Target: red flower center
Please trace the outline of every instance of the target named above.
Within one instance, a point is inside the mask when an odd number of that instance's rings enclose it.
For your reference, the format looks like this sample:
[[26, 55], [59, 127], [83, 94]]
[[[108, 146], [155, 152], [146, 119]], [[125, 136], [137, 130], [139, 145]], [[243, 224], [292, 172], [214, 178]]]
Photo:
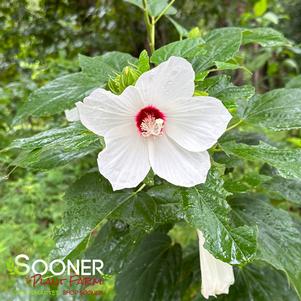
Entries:
[[135, 118], [136, 122], [136, 125], [140, 134], [141, 134], [145, 137], [153, 136], [157, 136], [162, 134], [163, 129], [166, 118], [165, 114], [155, 107], [150, 105], [144, 108], [139, 111]]

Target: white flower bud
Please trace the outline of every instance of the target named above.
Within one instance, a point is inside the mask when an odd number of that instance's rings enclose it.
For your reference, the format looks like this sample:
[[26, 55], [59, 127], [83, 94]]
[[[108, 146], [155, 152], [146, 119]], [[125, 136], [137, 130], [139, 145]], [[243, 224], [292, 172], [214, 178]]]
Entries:
[[200, 261], [202, 281], [202, 286], [201, 291], [203, 296], [207, 299], [211, 296], [215, 296], [221, 294], [228, 294], [229, 288], [234, 282], [234, 278], [233, 267], [229, 264], [217, 259], [204, 248], [205, 239], [201, 231], [197, 230], [198, 235], [199, 239], [199, 247]]

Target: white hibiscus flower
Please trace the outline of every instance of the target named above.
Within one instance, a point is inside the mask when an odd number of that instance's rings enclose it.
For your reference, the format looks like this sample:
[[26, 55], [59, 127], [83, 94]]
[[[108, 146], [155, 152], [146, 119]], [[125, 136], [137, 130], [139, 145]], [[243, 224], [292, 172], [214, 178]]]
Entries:
[[201, 272], [202, 282], [202, 286], [201, 291], [203, 296], [207, 299], [211, 296], [215, 296], [221, 294], [228, 294], [229, 288], [234, 282], [234, 278], [233, 267], [229, 264], [217, 259], [204, 248], [205, 239], [201, 231], [197, 230], [198, 235], [199, 239], [199, 249]]
[[212, 97], [193, 97], [195, 74], [191, 65], [187, 60], [179, 57], [171, 57], [165, 62], [153, 69], [141, 75], [134, 86], [127, 87], [121, 95], [117, 96], [103, 89], [97, 89], [77, 105], [82, 124], [96, 134], [104, 137], [106, 148], [98, 155], [98, 164], [100, 173], [110, 181], [114, 190], [135, 187], [145, 178], [151, 168], [160, 177], [175, 185], [189, 187], [205, 182], [210, 165], [210, 158], [207, 150], [215, 144], [217, 140], [225, 131], [231, 116], [220, 100]]

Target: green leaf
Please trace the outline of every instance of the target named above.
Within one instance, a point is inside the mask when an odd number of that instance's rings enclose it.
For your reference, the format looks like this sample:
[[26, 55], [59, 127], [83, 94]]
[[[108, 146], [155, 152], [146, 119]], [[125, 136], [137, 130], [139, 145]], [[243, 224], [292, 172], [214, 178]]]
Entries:
[[287, 140], [289, 142], [293, 145], [298, 147], [301, 148], [301, 138], [293, 137], [288, 137]]
[[247, 100], [251, 98], [255, 93], [255, 88], [250, 85], [236, 86], [231, 83], [231, 77], [224, 75], [217, 76], [213, 76], [205, 79], [204, 81], [197, 83], [197, 89], [207, 92], [211, 96], [215, 97], [223, 101], [224, 104], [228, 107], [237, 107], [237, 102], [241, 100]]
[[188, 35], [188, 30], [181, 25], [172, 18], [168, 16], [167, 17], [168, 19], [173, 25], [177, 31], [180, 37], [187, 37]]
[[143, 4], [143, 0], [124, 0], [124, 1], [132, 4], [142, 9], [144, 8]]
[[269, 176], [259, 174], [255, 172], [254, 173], [250, 173], [245, 175], [241, 178], [235, 179], [235, 182], [232, 177], [226, 177], [224, 186], [226, 190], [233, 193], [237, 193], [242, 192], [251, 191], [256, 187], [271, 179], [271, 177]]
[[88, 238], [92, 231], [109, 217], [111, 213], [134, 196], [130, 190], [120, 191], [113, 193], [111, 186], [108, 181], [101, 177], [99, 173], [92, 173], [86, 175], [71, 186], [65, 195], [66, 207], [62, 226], [58, 228], [55, 234], [56, 242], [56, 247], [52, 253], [53, 257], [58, 258], [65, 258], [77, 248], [78, 248], [83, 241]]
[[[165, 8], [168, 4], [168, 0], [148, 0], [147, 3], [148, 5], [147, 10], [150, 16], [155, 17], [157, 17]], [[124, 0], [124, 1], [132, 4], [138, 7], [143, 10], [144, 10], [144, 7], [143, 0]], [[178, 11], [173, 7], [171, 6], [167, 11], [165, 14], [169, 14], [171, 15], [176, 13]]]
[[243, 36], [243, 40], [242, 41], [244, 45], [246, 44], [253, 43], [257, 43], [264, 47], [288, 46], [290, 45], [289, 41], [284, 37], [282, 33], [271, 28], [265, 27], [257, 27], [259, 28], [242, 29]]
[[282, 17], [272, 12], [268, 12], [264, 14], [263, 19], [269, 21], [267, 22], [275, 24], [278, 25], [279, 23], [279, 21], [281, 18]]
[[264, 52], [255, 56], [247, 65], [249, 70], [254, 71], [258, 70], [264, 66], [273, 55], [273, 53], [269, 51], [268, 52]]
[[64, 146], [68, 149], [69, 148], [73, 148], [72, 144], [75, 142], [80, 144], [85, 140], [88, 133], [95, 138], [97, 136], [89, 131], [85, 128], [79, 122], [70, 123], [67, 127], [58, 128], [54, 128], [37, 134], [27, 138], [22, 138], [14, 140], [10, 145], [9, 148], [25, 149], [32, 150], [37, 148], [46, 147], [44, 146], [53, 147]]
[[182, 255], [181, 248], [179, 244], [172, 245], [171, 240], [165, 233], [155, 232], [145, 238], [131, 256], [129, 261], [126, 265], [121, 273], [117, 276], [116, 283], [116, 301], [123, 300], [139, 301], [144, 300], [152, 301], [159, 300], [171, 300], [170, 298], [173, 291], [176, 287], [178, 278], [180, 274]]
[[157, 216], [156, 218], [157, 222], [166, 223], [166, 222], [173, 223], [180, 221], [183, 217], [182, 205], [183, 193], [181, 188], [168, 183], [164, 183], [162, 184], [153, 186], [153, 187], [147, 190], [147, 194], [153, 198], [156, 202], [157, 206]]
[[233, 264], [241, 264], [252, 260], [256, 251], [256, 229], [248, 226], [243, 226], [236, 228], [231, 225], [229, 217], [231, 209], [225, 198], [230, 194], [223, 188], [223, 182], [219, 177], [217, 171], [211, 171], [205, 184], [196, 187], [188, 190], [187, 196], [184, 200], [184, 209], [187, 221], [195, 227], [199, 229], [204, 233], [205, 241], [205, 248], [217, 258], [223, 261]]
[[[168, 5], [170, 1], [166, 0], [149, 0], [147, 1], [148, 5], [148, 11], [150, 15], [150, 16], [155, 17], [159, 16], [167, 6]], [[168, 15], [172, 15], [176, 13], [178, 11], [173, 7], [171, 6], [167, 11], [165, 14]]]
[[13, 121], [13, 124], [17, 124], [29, 116], [40, 116], [57, 114], [73, 106], [75, 102], [82, 100], [86, 96], [93, 90], [99, 87], [103, 87], [104, 83], [100, 82], [95, 78], [82, 73], [75, 73], [61, 77], [60, 77], [48, 83], [41, 88], [33, 92], [29, 97], [28, 101], [21, 107], [17, 113], [17, 115]]
[[298, 205], [301, 205], [301, 181], [297, 180], [287, 179], [280, 177], [273, 177], [271, 180], [263, 184], [263, 187], [269, 191], [271, 197], [275, 199], [283, 199], [294, 203]]
[[[146, 210], [139, 210], [149, 205], [152, 200], [148, 195], [138, 193], [141, 198], [132, 198], [130, 202], [120, 207], [123, 210], [115, 210], [109, 217], [110, 221], [107, 222], [101, 229], [85, 253], [84, 257], [92, 259], [95, 258], [101, 258], [105, 264], [103, 269], [105, 272], [110, 274], [119, 273], [124, 267], [132, 253], [146, 235], [146, 230], [150, 230], [149, 223], [152, 223], [153, 227], [161, 223], [163, 224], [168, 223], [175, 219], [171, 206], [163, 207], [168, 204], [165, 200], [160, 202], [156, 200], [159, 208], [154, 208], [155, 212], [150, 209], [146, 215], [147, 216], [154, 216], [150, 218], [146, 218], [144, 224], [142, 221], [145, 214]], [[157, 191], [159, 194], [164, 192], [163, 187]], [[138, 204], [141, 203], [143, 198], [144, 205]], [[156, 190], [152, 194], [156, 195]], [[168, 212], [170, 208], [172, 212]]]
[[235, 284], [230, 287], [229, 294], [219, 296], [218, 300], [225, 301], [242, 301], [251, 300], [258, 301], [256, 300], [265, 301], [282, 301], [284, 300], [295, 301], [299, 300], [294, 290], [289, 285], [284, 273], [280, 272], [267, 265], [251, 264], [239, 269], [235, 269]]
[[217, 68], [217, 69], [222, 70], [235, 70], [240, 68], [241, 66], [237, 64], [225, 62], [214, 61], [216, 62], [214, 62]]
[[98, 81], [105, 84], [110, 76], [115, 76], [115, 74], [121, 72], [123, 68], [131, 64], [137, 63], [137, 59], [133, 57], [129, 54], [116, 51], [108, 52], [101, 56], [90, 57], [82, 55], [79, 55], [79, 63], [83, 73], [98, 80]]
[[247, 69], [247, 68], [236, 63], [222, 62], [216, 61], [214, 62], [218, 70], [222, 71], [223, 70], [233, 70], [242, 69], [249, 73], [250, 74], [252, 74], [250, 70]]
[[256, 2], [253, 8], [255, 16], [257, 17], [261, 16], [266, 12], [267, 8], [267, 0], [260, 0]]
[[119, 219], [133, 226], [133, 227], [142, 229], [145, 231], [151, 231], [156, 223], [160, 221], [157, 220], [158, 213], [157, 212], [157, 205], [155, 201], [148, 195], [144, 192], [140, 192], [140, 193], [130, 200], [132, 201], [125, 205], [118, 208], [110, 215], [110, 219]]
[[11, 163], [14, 165], [30, 168], [39, 169], [48, 169], [64, 165], [72, 161], [83, 157], [98, 150], [99, 151], [104, 147], [104, 143], [102, 139], [86, 129], [79, 123], [73, 123], [64, 128], [55, 128], [35, 135], [31, 137], [18, 139], [12, 142], [12, 144], [8, 147], [11, 149], [21, 149], [22, 151], [16, 159]]
[[293, 77], [286, 85], [285, 87], [288, 88], [300, 88], [301, 90], [301, 75], [300, 75]]
[[204, 37], [205, 41], [205, 44], [202, 50], [199, 54], [193, 53], [190, 57], [190, 59], [197, 74], [198, 73], [204, 71], [210, 67], [212, 67], [216, 61], [220, 61], [225, 62], [229, 60], [236, 55], [240, 48], [242, 40], [242, 34], [240, 28], [222, 28], [220, 29], [216, 29], [212, 31]]
[[204, 40], [201, 38], [196, 38], [194, 39], [187, 39], [180, 41], [174, 42], [166, 45], [158, 49], [152, 54], [151, 58], [151, 62], [156, 64], [160, 64], [161, 62], [166, 61], [169, 57], [174, 56], [180, 56], [186, 58], [190, 56], [192, 52], [198, 52], [198, 49], [200, 49], [204, 43]]
[[199, 27], [195, 26], [197, 27], [193, 27], [188, 33], [187, 37], [190, 38], [197, 38], [203, 35], [202, 34], [202, 33]]
[[[207, 76], [209, 75], [210, 71], [211, 70], [208, 70], [201, 72], [197, 74], [196, 73], [195, 81], [204, 81]], [[202, 93], [204, 92], [203, 90]], [[197, 91], [196, 89], [195, 91]], [[208, 93], [207, 94], [208, 96]]]
[[256, 257], [260, 260], [264, 261], [273, 266], [277, 269], [283, 271], [288, 277], [291, 284], [293, 285], [300, 297], [301, 295], [301, 237], [300, 232], [288, 212], [275, 208], [267, 202], [251, 196], [242, 195], [242, 196], [235, 198], [231, 204], [233, 205], [233, 210], [238, 221], [258, 226], [259, 233], [258, 236], [258, 251]]
[[[195, 301], [206, 300], [202, 297], [200, 297], [201, 273], [199, 261], [200, 261], [198, 244], [195, 239], [193, 246], [192, 244], [187, 247], [183, 250], [183, 255], [181, 271], [177, 285], [176, 290], [175, 288], [174, 294], [171, 300], [178, 301], [187, 300], [192, 300], [191, 297], [192, 295], [196, 295]], [[197, 238], [197, 236], [194, 237]]]
[[285, 178], [297, 179], [301, 179], [301, 150], [291, 149], [280, 149], [271, 146], [263, 142], [258, 145], [250, 145], [239, 143], [228, 142], [224, 143], [221, 143], [221, 147], [226, 153], [234, 155], [247, 160], [258, 162], [258, 161], [267, 163], [276, 168], [281, 176]]
[[57, 257], [66, 257], [71, 252], [75, 250], [91, 233], [108, 220], [116, 220], [129, 225], [130, 229], [140, 232], [152, 231], [156, 227], [163, 224], [172, 222], [176, 217], [168, 216], [172, 219], [165, 219], [169, 214], [165, 211], [170, 209], [170, 206], [165, 206], [141, 190], [138, 194], [129, 189], [120, 191], [113, 192], [110, 183], [98, 173], [92, 173], [85, 176], [72, 185], [65, 197], [67, 205], [62, 227], [58, 229], [56, 234], [57, 244], [54, 253]]
[[301, 107], [301, 89], [288, 89], [285, 88], [281, 89], [276, 89], [261, 95], [258, 95], [248, 102], [242, 114], [242, 118], [248, 122], [257, 125], [273, 130], [287, 130], [301, 127], [301, 113], [299, 109], [297, 109]]
[[140, 242], [145, 235], [145, 232], [140, 229], [136, 229], [136, 228], [128, 225], [120, 220], [115, 221], [110, 221], [105, 224], [101, 229], [95, 238], [93, 242], [89, 247], [85, 253], [85, 258], [94, 259], [99, 258], [105, 263], [103, 271], [109, 274], [115, 274], [120, 272], [123, 268], [128, 258]]
[[116, 73], [121, 72], [124, 67], [130, 63], [135, 63], [136, 61], [133, 57], [128, 54], [119, 52], [110, 52], [103, 55], [92, 58], [81, 55], [80, 54], [79, 59], [82, 70], [81, 72], [60, 77], [46, 84], [46, 85], [35, 91], [30, 95], [29, 99], [19, 110], [16, 117], [13, 122], [15, 124], [30, 116], [39, 117], [37, 116], [54, 115], [72, 107], [76, 102], [81, 100], [95, 89], [100, 87], [104, 87], [109, 77]]
[[146, 72], [146, 71], [150, 70], [150, 59], [146, 50], [143, 50], [140, 54], [139, 59], [137, 65], [137, 69], [142, 73]]

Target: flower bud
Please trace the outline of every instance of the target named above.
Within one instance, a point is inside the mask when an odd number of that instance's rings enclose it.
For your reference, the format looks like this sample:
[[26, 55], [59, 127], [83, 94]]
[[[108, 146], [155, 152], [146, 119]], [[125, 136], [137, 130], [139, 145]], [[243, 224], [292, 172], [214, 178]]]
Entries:
[[110, 78], [108, 82], [108, 86], [111, 91], [116, 94], [121, 94], [127, 86], [134, 85], [140, 75], [140, 72], [136, 69], [135, 68], [130, 66], [126, 66], [122, 71], [121, 73], [116, 75], [115, 78]]

